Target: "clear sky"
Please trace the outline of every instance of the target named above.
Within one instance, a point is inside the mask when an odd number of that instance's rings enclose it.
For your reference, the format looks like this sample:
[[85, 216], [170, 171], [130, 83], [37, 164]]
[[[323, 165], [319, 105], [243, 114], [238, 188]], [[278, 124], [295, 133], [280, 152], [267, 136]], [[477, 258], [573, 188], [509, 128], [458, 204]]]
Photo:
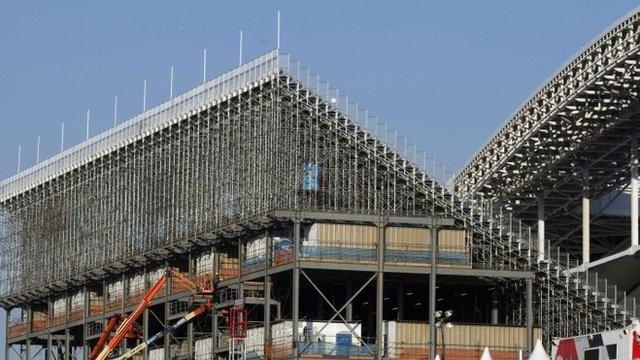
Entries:
[[[143, 80], [148, 80], [148, 106], [160, 103], [169, 96], [169, 68], [174, 65], [176, 91], [185, 91], [202, 81], [202, 50], [207, 48], [209, 78], [237, 65], [239, 30], [244, 30], [245, 60], [275, 48], [277, 9], [282, 11], [282, 49], [305, 64], [380, 119], [453, 171], [457, 171], [544, 80], [609, 25], [639, 4], [635, 1], [434, 1], [392, 2], [352, 1], [301, 2], [297, 1], [238, 1], [225, 3], [204, 1], [6, 2], [0, 15], [0, 179], [16, 172], [18, 147], [22, 144], [22, 168], [35, 163], [37, 135], [41, 135], [41, 160], [55, 154], [60, 148], [60, 123], [65, 122], [65, 148], [84, 139], [86, 110], [91, 109], [92, 135], [113, 124], [113, 95], [119, 95], [119, 120], [123, 120], [141, 111]], [[0, 343], [5, 333], [0, 329]]]

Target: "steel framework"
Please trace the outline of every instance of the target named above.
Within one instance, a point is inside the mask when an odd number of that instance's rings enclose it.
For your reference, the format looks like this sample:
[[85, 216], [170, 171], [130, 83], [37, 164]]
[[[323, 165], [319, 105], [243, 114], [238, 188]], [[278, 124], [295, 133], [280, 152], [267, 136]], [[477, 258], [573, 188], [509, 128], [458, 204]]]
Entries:
[[[514, 215], [531, 225], [537, 218], [537, 201], [539, 196], [544, 196], [544, 210], [547, 221], [547, 231], [553, 245], [560, 245], [574, 255], [580, 253], [580, 225], [579, 214], [583, 197], [594, 199], [623, 190], [630, 182], [635, 154], [638, 150], [637, 138], [640, 133], [638, 103], [640, 71], [640, 14], [636, 9], [604, 32], [556, 73], [522, 105], [481, 150], [472, 158], [455, 179], [456, 192], [463, 198], [490, 199], [513, 211]], [[607, 254], [623, 239], [629, 239], [628, 220], [603, 216], [592, 219], [595, 228], [604, 230], [596, 234], [592, 253], [599, 257]]]
[[[547, 345], [551, 337], [620, 326], [636, 316], [635, 304], [597, 277], [567, 271], [572, 266], [562, 254], [554, 253], [544, 261], [537, 261], [538, 251], [531, 241], [531, 229], [491, 201], [462, 200], [427, 174], [410, 155], [402, 152], [367, 128], [367, 113], [285, 54], [271, 52], [178, 99], [122, 124], [122, 132], [99, 136], [33, 169], [28, 170], [4, 182], [0, 194], [2, 213], [0, 267], [1, 280], [0, 303], [5, 308], [24, 305], [152, 263], [159, 263], [176, 254], [210, 246], [222, 238], [229, 238], [249, 228], [257, 230], [267, 227], [284, 212], [345, 213], [375, 222], [397, 216], [425, 219], [431, 216], [452, 219], [449, 227], [468, 229], [471, 235], [473, 267], [478, 271], [521, 271], [536, 274], [529, 294], [535, 302], [535, 323], [542, 327]], [[526, 300], [523, 282], [506, 278], [505, 285], [514, 289], [513, 302], [522, 304]], [[523, 306], [515, 306], [510, 320], [518, 324], [524, 323]]]

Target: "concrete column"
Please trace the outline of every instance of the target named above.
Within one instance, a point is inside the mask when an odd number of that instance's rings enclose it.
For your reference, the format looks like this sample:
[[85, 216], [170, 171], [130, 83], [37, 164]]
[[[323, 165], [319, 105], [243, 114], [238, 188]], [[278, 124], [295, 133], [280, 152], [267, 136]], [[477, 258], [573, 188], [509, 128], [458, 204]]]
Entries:
[[383, 326], [384, 296], [384, 268], [383, 270], [384, 260], [385, 234], [385, 228], [384, 224], [378, 224], [377, 247], [377, 267], [376, 290], [376, 359], [381, 360], [383, 357], [383, 345], [384, 341]]
[[436, 297], [436, 289], [437, 283], [436, 279], [437, 267], [437, 250], [438, 230], [434, 223], [430, 230], [430, 266], [429, 289], [429, 332], [430, 336], [429, 343], [429, 360], [435, 360], [436, 354], [436, 329], [435, 325]]
[[630, 183], [631, 191], [631, 246], [635, 246], [639, 245], [638, 232], [638, 223], [639, 219], [638, 204], [639, 187], [638, 182], [638, 145], [637, 138], [633, 136], [631, 143], [631, 179]]
[[533, 279], [529, 277], [526, 281], [526, 350], [527, 354], [531, 353], [533, 345]]
[[299, 332], [298, 334], [299, 307], [299, 294], [300, 272], [300, 265], [299, 261], [301, 237], [301, 224], [299, 219], [295, 219], [293, 228], [294, 232], [293, 241], [294, 239], [293, 255], [292, 286], [292, 342], [293, 358], [297, 360], [299, 356], [298, 351]]
[[590, 261], [590, 210], [589, 185], [588, 172], [585, 171], [583, 181], [584, 185], [583, 187], [582, 210], [582, 254], [583, 264], [587, 265]]
[[537, 198], [538, 202], [538, 251], [538, 261], [544, 260], [545, 254], [545, 212], [544, 197], [544, 193], [539, 193]]

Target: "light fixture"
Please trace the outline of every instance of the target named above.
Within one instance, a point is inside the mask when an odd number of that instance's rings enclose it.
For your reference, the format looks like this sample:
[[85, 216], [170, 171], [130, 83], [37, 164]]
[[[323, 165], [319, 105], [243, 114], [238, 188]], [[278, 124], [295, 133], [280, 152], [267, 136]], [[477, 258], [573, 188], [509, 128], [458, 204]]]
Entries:
[[406, 293], [406, 296], [410, 296], [413, 295], [413, 292], [410, 291]]

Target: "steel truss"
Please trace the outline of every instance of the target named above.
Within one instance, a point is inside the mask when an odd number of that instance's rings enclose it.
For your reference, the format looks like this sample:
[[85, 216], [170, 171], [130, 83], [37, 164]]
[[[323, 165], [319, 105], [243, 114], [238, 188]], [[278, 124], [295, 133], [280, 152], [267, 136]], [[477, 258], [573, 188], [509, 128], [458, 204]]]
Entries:
[[[460, 196], [467, 199], [474, 197], [492, 199], [513, 211], [514, 215], [531, 225], [537, 219], [536, 197], [544, 193], [546, 215], [553, 243], [574, 254], [580, 246], [580, 224], [571, 224], [580, 209], [582, 196], [587, 185], [589, 198], [596, 199], [611, 192], [616, 192], [630, 182], [632, 153], [638, 149], [633, 140], [640, 134], [639, 120], [640, 30], [640, 13], [635, 10], [602, 34], [553, 76], [548, 82], [532, 95], [460, 172], [455, 180], [455, 186]], [[597, 256], [602, 256], [623, 239], [628, 239], [627, 226], [615, 226], [607, 228], [606, 237], [592, 251]], [[592, 221], [597, 226], [607, 227], [613, 219], [597, 218]], [[585, 174], [589, 181], [585, 185]]]
[[[284, 212], [344, 214], [376, 223], [395, 217], [411, 217], [425, 221], [431, 215], [452, 220], [446, 227], [468, 229], [471, 235], [473, 266], [478, 271], [534, 272], [535, 324], [543, 328], [547, 345], [551, 336], [603, 329], [628, 323], [635, 315], [635, 307], [629, 305], [625, 296], [606, 288], [602, 289], [587, 276], [567, 272], [569, 264], [559, 253], [542, 262], [536, 262], [537, 251], [528, 237], [532, 231], [492, 202], [475, 200], [463, 201], [441, 185], [409, 158], [354, 120], [360, 112], [333, 106], [324, 83], [284, 55], [279, 55], [278, 71], [264, 76], [240, 90], [222, 96], [175, 122], [44, 183], [3, 201], [0, 271], [2, 278], [0, 304], [6, 308], [27, 304], [151, 263], [160, 263], [175, 254], [193, 251], [246, 232], [263, 231]], [[513, 323], [523, 324], [524, 287], [522, 280], [504, 279], [505, 288], [513, 290]]]

